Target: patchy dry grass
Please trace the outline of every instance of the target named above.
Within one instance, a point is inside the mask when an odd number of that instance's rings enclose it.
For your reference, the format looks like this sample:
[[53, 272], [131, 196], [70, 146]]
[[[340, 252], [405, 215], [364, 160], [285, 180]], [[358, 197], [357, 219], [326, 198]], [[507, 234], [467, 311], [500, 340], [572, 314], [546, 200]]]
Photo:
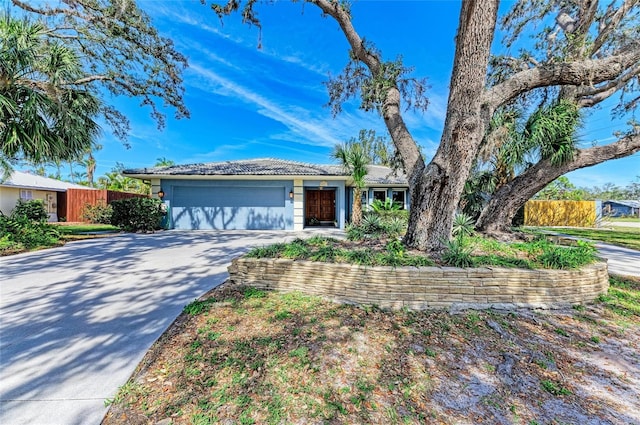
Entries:
[[267, 293], [251, 288], [235, 288], [225, 285], [186, 307], [184, 312], [149, 352], [129, 382], [117, 393], [104, 424], [180, 424], [446, 424], [469, 423], [515, 424], [619, 424], [640, 423], [640, 279], [613, 278], [611, 292], [595, 304], [559, 313], [537, 312], [500, 313], [471, 311], [456, 316], [441, 312], [392, 312], [335, 304], [300, 294]]

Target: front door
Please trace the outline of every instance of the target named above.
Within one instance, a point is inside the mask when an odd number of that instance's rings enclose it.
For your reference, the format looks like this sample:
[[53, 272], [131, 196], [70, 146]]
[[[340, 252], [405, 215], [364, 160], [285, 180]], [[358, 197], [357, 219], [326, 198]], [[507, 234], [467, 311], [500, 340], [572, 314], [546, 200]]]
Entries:
[[336, 216], [335, 194], [335, 190], [306, 190], [306, 206], [305, 210], [306, 214], [306, 221], [307, 225], [333, 224]]

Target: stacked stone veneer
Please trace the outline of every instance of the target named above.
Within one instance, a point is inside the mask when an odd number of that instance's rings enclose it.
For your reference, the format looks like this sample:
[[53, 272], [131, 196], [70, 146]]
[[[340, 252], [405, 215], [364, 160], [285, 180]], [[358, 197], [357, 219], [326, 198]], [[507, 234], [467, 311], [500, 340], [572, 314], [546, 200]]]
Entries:
[[401, 267], [377, 267], [283, 259], [257, 259], [241, 257], [234, 259], [229, 269], [230, 281], [235, 284], [285, 292], [296, 291], [329, 299], [337, 302], [376, 305], [382, 308], [422, 310], [429, 309], [468, 309], [563, 308], [574, 304], [590, 302], [607, 291], [609, 284], [606, 262], [600, 262], [575, 270], [533, 270], [505, 268]]

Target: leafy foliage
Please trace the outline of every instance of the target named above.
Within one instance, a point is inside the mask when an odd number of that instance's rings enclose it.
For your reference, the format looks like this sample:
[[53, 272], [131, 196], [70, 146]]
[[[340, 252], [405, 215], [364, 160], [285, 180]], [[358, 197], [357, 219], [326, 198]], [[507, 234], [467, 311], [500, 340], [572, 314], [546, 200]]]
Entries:
[[42, 200], [27, 200], [19, 199], [16, 205], [11, 214], [12, 219], [25, 217], [28, 220], [36, 222], [46, 222], [48, 219], [48, 214]]
[[346, 231], [348, 240], [361, 240], [387, 238], [394, 238], [404, 234], [406, 231], [408, 219], [408, 212], [405, 210], [393, 210], [391, 211], [380, 211], [382, 212], [369, 211], [365, 214], [361, 223], [357, 226], [352, 224], [348, 225]]
[[546, 267], [560, 269], [571, 269], [579, 267], [592, 262], [596, 259], [596, 250], [592, 243], [581, 241], [577, 241], [576, 246], [568, 247], [551, 244], [544, 245], [542, 251], [543, 251], [538, 258], [541, 263]]
[[394, 201], [390, 198], [387, 198], [383, 201], [379, 199], [372, 200], [371, 207], [375, 212], [379, 213], [383, 211], [396, 211], [401, 209], [402, 205]]
[[112, 221], [113, 209], [110, 205], [108, 205], [103, 202], [100, 202], [96, 204], [85, 204], [82, 210], [81, 216], [83, 220], [90, 223], [101, 224], [111, 224]]
[[464, 268], [473, 266], [474, 263], [472, 255], [473, 247], [468, 244], [464, 238], [455, 238], [446, 242], [444, 251], [441, 258], [444, 263], [451, 266]]
[[458, 213], [454, 218], [452, 230], [452, 236], [469, 236], [473, 233], [474, 229], [474, 222], [473, 218], [463, 213]]
[[145, 198], [131, 198], [113, 201], [111, 204], [113, 210], [111, 224], [129, 232], [147, 232], [156, 230], [160, 228], [160, 222], [163, 216], [163, 213], [160, 207], [161, 201], [157, 199]]
[[18, 19], [5, 12], [0, 15], [0, 103], [0, 156], [11, 162], [24, 160], [35, 163], [73, 160], [92, 148], [99, 131], [96, 117], [102, 105], [93, 91], [71, 84], [81, 76], [81, 62], [77, 52], [65, 45], [63, 41], [50, 37], [49, 29], [42, 22], [34, 23], [25, 18]]
[[[164, 124], [164, 116], [156, 106], [159, 101], [176, 109], [176, 117], [189, 117], [183, 102], [182, 71], [187, 65], [186, 57], [176, 50], [172, 41], [159, 35], [158, 31], [152, 25], [150, 17], [132, 1], [90, 0], [72, 0], [57, 4], [53, 7], [46, 3], [36, 3], [20, 0], [13, 0], [11, 4], [21, 9], [19, 13], [39, 18], [42, 22], [46, 22], [51, 39], [63, 41], [65, 46], [82, 58], [81, 74], [67, 81], [87, 90], [103, 89], [112, 95], [138, 98], [141, 104], [151, 108], [151, 115], [161, 128]], [[124, 140], [130, 127], [125, 116], [111, 105], [104, 105], [99, 112], [112, 127], [116, 136]]]
[[0, 254], [4, 255], [42, 247], [48, 247], [60, 244], [60, 234], [54, 227], [46, 222], [46, 211], [45, 214], [45, 219], [42, 219], [42, 212], [44, 208], [41, 203], [35, 201], [26, 202], [19, 208], [14, 209], [10, 216], [0, 215]]

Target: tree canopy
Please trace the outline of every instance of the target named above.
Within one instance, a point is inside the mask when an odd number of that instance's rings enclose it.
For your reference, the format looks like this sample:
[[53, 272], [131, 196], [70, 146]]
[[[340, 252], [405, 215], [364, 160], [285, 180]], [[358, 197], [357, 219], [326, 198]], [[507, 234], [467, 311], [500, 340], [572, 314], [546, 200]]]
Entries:
[[153, 26], [148, 15], [138, 7], [134, 1], [124, 0], [67, 0], [61, 1], [45, 0], [38, 2], [11, 0], [12, 4], [23, 15], [39, 22], [45, 29], [45, 35], [49, 41], [61, 44], [81, 58], [81, 67], [77, 75], [64, 77], [59, 83], [65, 87], [82, 88], [103, 100], [98, 112], [111, 127], [115, 135], [124, 141], [129, 130], [129, 123], [126, 117], [111, 104], [107, 103], [105, 94], [135, 98], [139, 100], [141, 106], [149, 107], [151, 116], [161, 129], [164, 125], [165, 117], [160, 105], [174, 108], [176, 118], [188, 117], [189, 113], [183, 102], [183, 89], [182, 72], [187, 65], [187, 59], [175, 49], [172, 40], [161, 36]]
[[21, 160], [37, 163], [72, 160], [93, 147], [100, 130], [96, 120], [101, 103], [93, 93], [81, 87], [69, 86], [64, 82], [78, 78], [81, 74], [80, 58], [60, 41], [48, 39], [46, 27], [25, 18], [19, 19], [3, 13], [0, 17], [0, 155], [6, 173], [11, 163]]
[[[638, 102], [638, 75], [640, 71], [640, 26], [638, 0], [612, 1], [604, 5], [597, 1], [581, 2], [521, 0], [498, 22], [498, 0], [462, 1], [446, 116], [439, 147], [430, 162], [426, 162], [404, 119], [406, 107], [425, 109], [428, 105], [424, 80], [410, 76], [411, 69], [398, 60], [386, 60], [371, 40], [364, 39], [354, 26], [349, 2], [334, 0], [308, 0], [339, 26], [350, 47], [349, 60], [342, 73], [327, 83], [330, 101], [334, 111], [339, 113], [341, 102], [359, 95], [362, 109], [377, 111], [383, 119], [409, 179], [411, 199], [409, 227], [404, 242], [412, 247], [435, 252], [440, 251], [444, 240], [450, 238], [453, 219], [483, 147], [490, 151], [499, 148], [483, 146], [494, 116], [509, 107], [519, 106], [529, 113], [531, 106], [549, 107], [562, 101], [583, 109], [601, 104], [616, 94], [621, 101], [612, 112], [624, 114], [634, 110]], [[537, 161], [497, 191], [481, 215], [479, 224], [487, 231], [504, 230], [504, 224], [522, 204], [548, 183], [569, 171], [640, 151], [639, 127], [622, 128], [618, 141], [608, 145], [582, 148], [556, 140], [542, 150]], [[221, 18], [240, 10], [244, 22], [261, 25], [256, 12], [259, 1], [230, 0], [224, 4], [212, 3], [212, 8]], [[521, 53], [492, 55], [491, 48], [499, 23], [505, 35], [505, 51], [516, 50]]]

